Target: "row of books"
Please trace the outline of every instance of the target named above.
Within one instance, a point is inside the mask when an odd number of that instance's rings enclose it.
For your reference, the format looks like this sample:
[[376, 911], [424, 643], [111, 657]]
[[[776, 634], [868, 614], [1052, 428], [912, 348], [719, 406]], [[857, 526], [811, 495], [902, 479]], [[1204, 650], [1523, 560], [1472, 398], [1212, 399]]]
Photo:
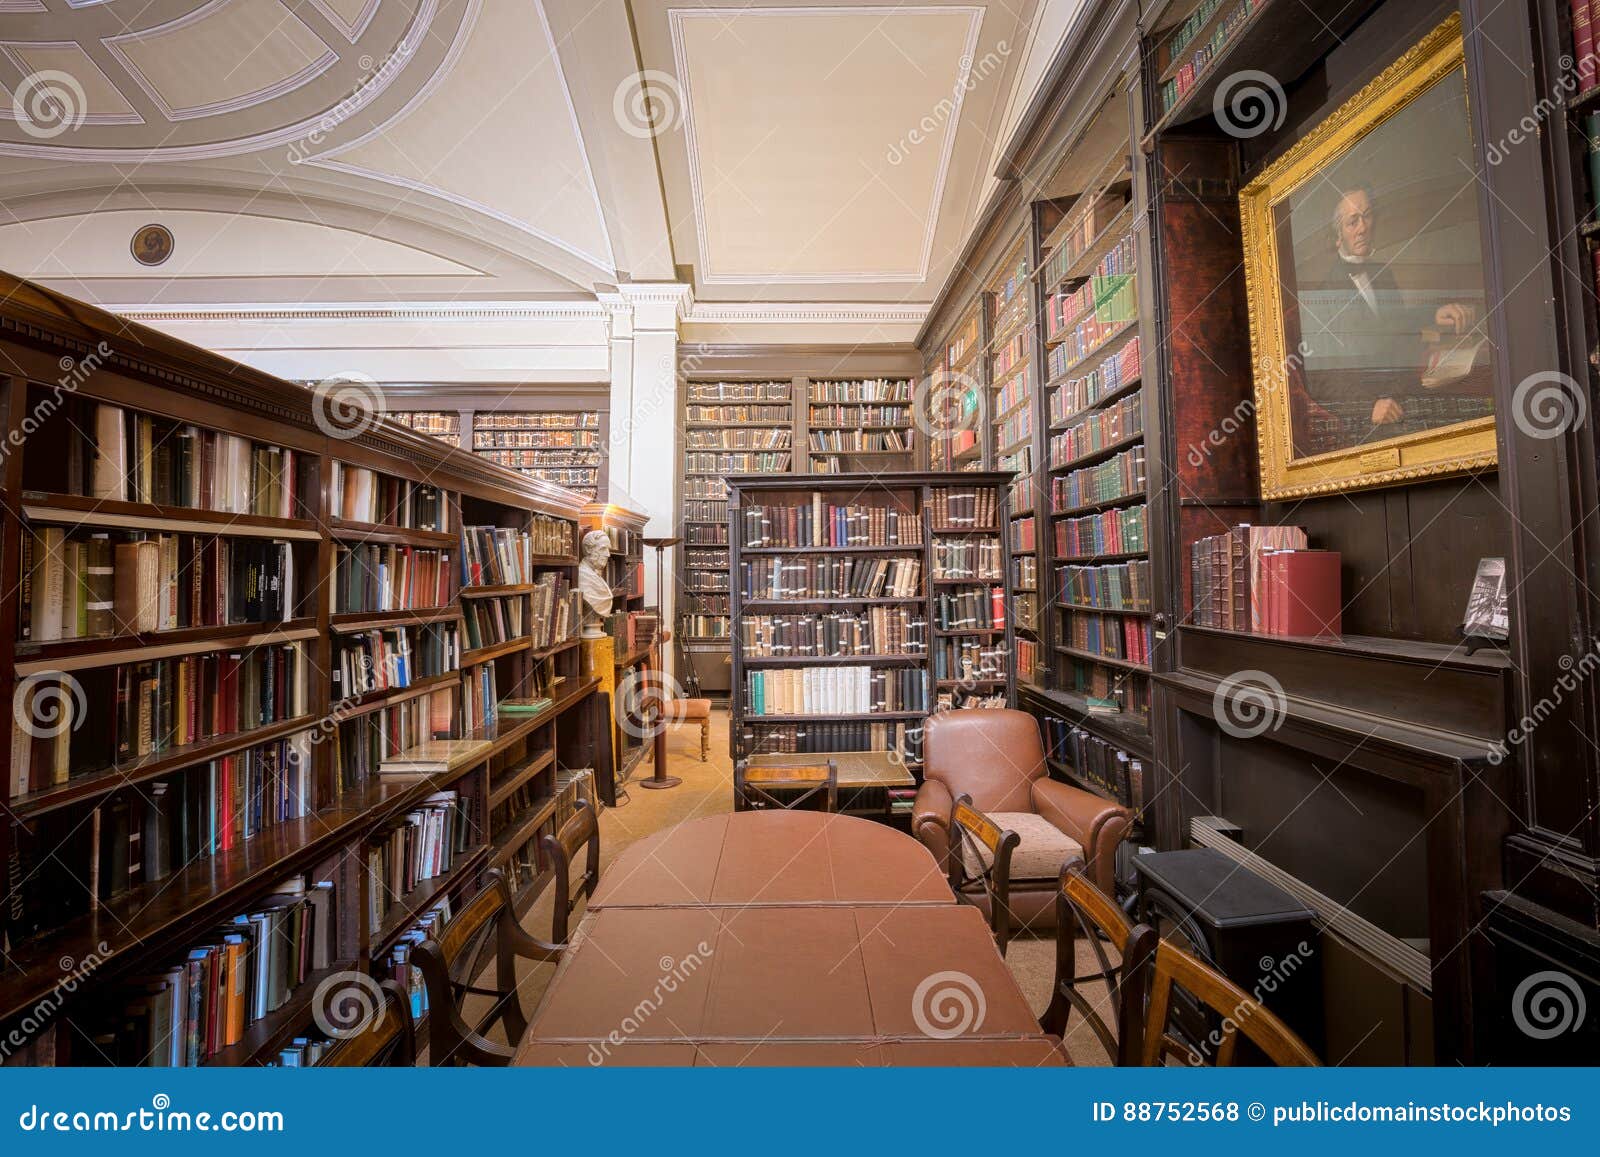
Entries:
[[561, 451], [557, 452], [523, 449], [477, 449], [476, 453], [488, 460], [509, 469], [523, 471], [559, 485], [580, 490], [585, 485], [592, 487], [597, 476], [600, 455], [598, 451]]
[[[1013, 447], [1024, 440], [1032, 438], [1035, 428], [1033, 407], [1029, 405], [1022, 405], [1011, 410], [995, 427], [996, 446], [1003, 448]], [[1014, 386], [1019, 379], [1013, 379]], [[997, 408], [1001, 403], [997, 400]], [[1024, 385], [1023, 389], [1031, 388]]]
[[388, 416], [415, 432], [438, 438], [447, 438], [453, 441], [460, 435], [460, 412], [430, 411], [390, 411]]
[[1037, 590], [1038, 559], [1030, 555], [1016, 556], [1012, 561], [1012, 569], [1013, 589], [1020, 592]]
[[475, 449], [529, 449], [533, 450], [590, 449], [599, 446], [598, 430], [480, 430], [474, 432], [473, 445]]
[[939, 681], [958, 680], [973, 682], [1005, 679], [1007, 667], [1007, 649], [1002, 642], [979, 641], [972, 638], [942, 638], [935, 641], [932, 657], [934, 678]]
[[454, 597], [450, 551], [386, 544], [339, 546], [335, 554], [334, 585], [334, 613], [393, 611], [444, 606]]
[[656, 611], [628, 611], [615, 613], [607, 617], [605, 624], [605, 632], [616, 640], [618, 645], [618, 657], [654, 646], [659, 635], [660, 619]]
[[[436, 737], [453, 734], [455, 724], [458, 687], [453, 684], [445, 684], [436, 690], [339, 722], [334, 731], [334, 766], [339, 772], [338, 786], [341, 791], [354, 791], [375, 779], [384, 760], [416, 747]], [[476, 670], [493, 670], [493, 664], [486, 664]]]
[[29, 451], [40, 450], [43, 468], [66, 471], [58, 485], [67, 493], [102, 499], [282, 518], [307, 517], [300, 475], [302, 466], [314, 461], [292, 450], [73, 396], [65, 402], [60, 420], [43, 422]]
[[1092, 317], [1109, 321], [1109, 312], [1119, 309], [1117, 302], [1133, 290], [1133, 275], [1137, 268], [1137, 244], [1135, 235], [1130, 229], [1117, 244], [1105, 253], [1084, 283], [1072, 291], [1053, 295], [1047, 302], [1046, 313], [1048, 324], [1047, 333], [1052, 337], [1071, 328], [1081, 320]]
[[958, 540], [938, 538], [933, 543], [933, 576], [935, 580], [971, 579], [981, 581], [998, 581], [1002, 579], [1001, 545], [997, 539], [974, 539]]
[[530, 598], [531, 624], [531, 646], [538, 651], [574, 638], [581, 629], [583, 620], [582, 594], [565, 573], [545, 571], [536, 582]]
[[1034, 641], [1018, 635], [1013, 642], [1013, 650], [1015, 657], [1016, 676], [1019, 681], [1037, 684], [1039, 676], [1039, 645]]
[[411, 953], [416, 946], [431, 938], [438, 938], [453, 917], [451, 898], [447, 894], [423, 912], [412, 928], [404, 933], [391, 951], [386, 970], [389, 979], [393, 979], [408, 996], [413, 1019], [418, 1022], [429, 1010], [426, 986], [420, 969], [411, 963]]
[[574, 554], [574, 535], [571, 523], [565, 520], [537, 518], [530, 530], [525, 532], [503, 527], [465, 526], [462, 532], [462, 584], [467, 587], [529, 584], [536, 580], [535, 557], [571, 558]]
[[613, 562], [621, 563], [631, 559], [641, 558], [644, 547], [644, 536], [641, 532], [624, 527], [611, 525], [600, 528], [607, 538]]
[[688, 423], [771, 423], [775, 425], [789, 425], [792, 420], [792, 410], [788, 404], [776, 405], [692, 405], [686, 405], [685, 416]]
[[916, 721], [870, 721], [761, 724], [746, 730], [741, 737], [743, 749], [754, 753], [770, 752], [827, 753], [883, 751], [900, 753], [907, 762], [920, 762], [922, 724]]
[[700, 549], [690, 548], [685, 550], [685, 566], [690, 569], [715, 570], [726, 570], [730, 561], [726, 547], [714, 549]]
[[697, 545], [719, 545], [726, 546], [728, 542], [728, 528], [725, 522], [691, 524], [685, 528], [685, 543]]
[[1063, 604], [1116, 610], [1149, 611], [1153, 607], [1149, 559], [1138, 559], [1127, 562], [1088, 566], [1067, 566], [1060, 568], [1060, 597]]
[[1136, 820], [1141, 819], [1147, 796], [1143, 761], [1117, 746], [1057, 715], [1045, 714], [1040, 717], [1049, 758], [1067, 765], [1077, 777], [1134, 812]]
[[[1009, 363], [1005, 370], [996, 372], [1005, 374], [1005, 378], [997, 378], [993, 390], [992, 405], [994, 414], [1007, 414], [1032, 396], [1033, 378], [1031, 361], [1021, 357], [1013, 358], [1013, 349], [1019, 345], [1025, 346], [1028, 333], [1022, 333], [1012, 340], [996, 358], [997, 363], [1002, 361]], [[1002, 438], [997, 442], [1001, 445], [1008, 445], [1013, 439]]]
[[742, 427], [719, 429], [690, 429], [684, 433], [685, 447], [692, 450], [716, 449], [780, 451], [792, 448], [793, 432], [786, 427], [769, 429]]
[[519, 411], [486, 410], [474, 412], [474, 427], [479, 430], [496, 429], [599, 429], [599, 412], [591, 410], [573, 411]]
[[680, 614], [679, 618], [685, 638], [695, 639], [725, 639], [730, 637], [730, 617], [725, 614]]
[[22, 588], [18, 630], [23, 639], [40, 642], [251, 622], [279, 622], [291, 616], [295, 603], [295, 558], [290, 543], [181, 534], [134, 534], [123, 540], [106, 533], [70, 538], [62, 528], [47, 527], [29, 531], [22, 536]]
[[448, 873], [456, 857], [482, 838], [475, 834], [471, 818], [471, 800], [452, 790], [438, 792], [375, 835], [365, 852], [368, 876], [369, 928], [383, 927], [385, 914], [392, 903], [413, 891], [422, 882]]
[[414, 681], [459, 670], [462, 650], [457, 623], [448, 622], [335, 635], [333, 647], [333, 668], [330, 673], [332, 698], [337, 701], [379, 691], [409, 687]]
[[998, 499], [993, 489], [965, 488], [935, 488], [930, 499], [932, 523], [936, 530], [993, 529], [998, 521]]
[[815, 405], [810, 408], [810, 429], [830, 428], [851, 429], [867, 426], [909, 426], [911, 419], [911, 407], [899, 405]]
[[1007, 695], [1004, 689], [984, 690], [989, 684], [982, 683], [975, 685], [958, 686], [940, 689], [936, 695], [934, 712], [943, 712], [955, 710], [990, 709], [1004, 709], [1007, 705]]
[[[1049, 406], [1052, 425], [1063, 423], [1138, 379], [1141, 375], [1141, 341], [1136, 335], [1113, 353], [1084, 374], [1068, 378], [1051, 392]], [[1064, 368], [1070, 360], [1064, 346], [1051, 349], [1051, 359], [1059, 357]]]
[[1053, 285], [1061, 280], [1069, 268], [1087, 252], [1126, 207], [1127, 201], [1122, 195], [1102, 191], [1080, 210], [1075, 207], [1073, 215], [1053, 234], [1056, 243], [1044, 265], [1045, 284]]
[[1125, 713], [1148, 719], [1150, 712], [1151, 700], [1150, 679], [1146, 673], [1115, 669], [1087, 660], [1071, 657], [1062, 672], [1067, 689], [1082, 695], [1088, 700], [1090, 711], [1097, 713]]
[[1123, 399], [1108, 409], [1094, 413], [1051, 437], [1049, 451], [1049, 460], [1052, 470], [1068, 467], [1077, 459], [1128, 439], [1143, 435], [1143, 398], [1136, 395]]
[[791, 452], [747, 452], [741, 453], [691, 452], [685, 454], [685, 470], [691, 474], [725, 475], [747, 473], [783, 473], [789, 470], [792, 456]]
[[444, 494], [437, 487], [379, 473], [371, 469], [335, 461], [333, 475], [334, 507], [342, 519], [433, 532], [448, 530], [449, 505]]
[[803, 558], [789, 559], [757, 559], [741, 561], [741, 586], [745, 600], [772, 600], [818, 598], [861, 598], [916, 597], [921, 590], [922, 562], [915, 558]]
[[717, 593], [730, 591], [730, 582], [726, 570], [691, 570], [686, 573], [684, 587], [688, 591]]
[[27, 679], [18, 685], [13, 722], [10, 795], [15, 797], [67, 782], [70, 775], [86, 774], [213, 737], [239, 732], [306, 714], [306, 667], [303, 644], [297, 642], [237, 652], [212, 652]]
[[1309, 549], [1303, 527], [1267, 527], [1239, 524], [1225, 534], [1205, 537], [1191, 544], [1191, 588], [1196, 625], [1255, 633], [1312, 637], [1340, 635], [1342, 626], [1342, 559], [1339, 552]]
[[1038, 632], [1038, 595], [1036, 591], [1018, 591], [1013, 594], [1011, 605], [1011, 617], [1016, 630]]
[[[698, 477], [690, 475], [682, 481], [682, 492], [685, 499], [718, 501], [725, 502], [728, 494], [727, 484], [722, 477]], [[686, 512], [685, 517], [690, 517]]]
[[815, 381], [811, 383], [810, 400], [814, 402], [843, 403], [895, 403], [908, 404], [913, 401], [914, 382], [907, 380], [869, 379], [856, 381]]
[[1008, 488], [1009, 509], [1014, 515], [1018, 512], [1032, 509], [1035, 505], [1035, 496], [1034, 474], [1030, 471], [1013, 478]]
[[825, 501], [820, 491], [813, 493], [810, 503], [783, 505], [750, 505], [739, 512], [743, 545], [748, 548], [781, 547], [820, 547], [918, 545], [922, 543], [922, 520], [916, 513], [890, 504], [875, 505], [862, 503], [840, 504]]
[[687, 384], [687, 400], [692, 403], [709, 402], [790, 402], [792, 385], [790, 381], [772, 381], [768, 382], [695, 382]]
[[1188, 31], [1189, 39], [1174, 38], [1179, 47], [1169, 49], [1169, 60], [1178, 56], [1203, 26], [1214, 17], [1217, 10], [1227, 3], [1235, 4], [1232, 11], [1217, 25], [1209, 38], [1194, 49], [1193, 53], [1173, 77], [1162, 84], [1160, 90], [1163, 112], [1169, 111], [1188, 93], [1239, 28], [1260, 5], [1263, 0], [1205, 0], [1180, 28], [1179, 33]]
[[730, 611], [730, 600], [726, 594], [697, 594], [693, 601], [696, 610], [709, 615], [728, 615]]
[[1016, 519], [1010, 523], [1009, 532], [1010, 549], [1014, 552], [1030, 552], [1036, 549], [1036, 517], [1030, 514]]
[[1139, 664], [1149, 664], [1151, 651], [1151, 625], [1147, 619], [1069, 611], [1062, 618], [1065, 645], [1076, 650]]
[[121, 985], [112, 1008], [90, 1025], [78, 1028], [89, 1044], [74, 1055], [81, 1063], [144, 1067], [196, 1067], [241, 1041], [250, 1026], [283, 1006], [297, 989], [316, 973], [331, 966], [336, 934], [333, 884], [324, 880], [309, 888], [298, 878], [273, 893], [259, 909], [234, 916], [189, 953], [183, 962]]
[[967, 588], [956, 587], [939, 589], [934, 595], [933, 612], [935, 629], [942, 631], [976, 631], [999, 630], [1004, 628], [1006, 606], [1003, 588], [999, 586], [989, 587], [976, 586]]
[[728, 505], [726, 499], [720, 500], [686, 500], [683, 505], [683, 519], [688, 522], [700, 522], [725, 523], [728, 515]]
[[1059, 513], [1094, 503], [1143, 494], [1147, 485], [1146, 447], [1140, 443], [1098, 464], [1078, 469], [1051, 479], [1051, 496], [1052, 510]]
[[915, 668], [876, 668], [868, 666], [837, 666], [753, 671], [745, 672], [745, 714], [751, 716], [774, 715], [839, 715], [926, 711], [927, 705], [924, 672]]
[[789, 615], [746, 615], [741, 618], [740, 635], [745, 657], [775, 657], [780, 658], [867, 655], [920, 655], [927, 650], [926, 622], [921, 614], [906, 606], [864, 608], [863, 612], [813, 613]]
[[527, 633], [526, 603], [521, 596], [503, 596], [490, 598], [476, 598], [462, 601], [462, 615], [466, 628], [467, 648], [472, 650], [521, 638]]
[[846, 430], [818, 430], [813, 428], [808, 436], [809, 449], [814, 453], [883, 453], [911, 451], [912, 440], [910, 430], [888, 430], [876, 431], [856, 429]]
[[1054, 532], [1055, 557], [1063, 559], [1073, 559], [1099, 555], [1143, 552], [1148, 549], [1147, 524], [1147, 505], [1139, 505], [1056, 521]]

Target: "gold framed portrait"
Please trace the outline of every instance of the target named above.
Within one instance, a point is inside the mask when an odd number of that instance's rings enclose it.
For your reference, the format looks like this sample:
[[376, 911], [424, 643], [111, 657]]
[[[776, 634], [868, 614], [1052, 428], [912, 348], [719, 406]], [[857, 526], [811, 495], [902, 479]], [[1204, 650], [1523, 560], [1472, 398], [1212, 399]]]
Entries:
[[1367, 488], [1491, 467], [1497, 462], [1492, 380], [1495, 352], [1489, 337], [1475, 159], [1459, 16], [1454, 14], [1259, 174], [1240, 194], [1262, 496], [1277, 499]]

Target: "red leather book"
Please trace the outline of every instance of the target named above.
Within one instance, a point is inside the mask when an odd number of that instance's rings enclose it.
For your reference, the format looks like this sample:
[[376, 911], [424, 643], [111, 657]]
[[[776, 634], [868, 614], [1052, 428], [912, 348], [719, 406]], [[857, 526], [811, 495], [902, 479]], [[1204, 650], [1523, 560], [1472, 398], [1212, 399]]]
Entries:
[[1276, 634], [1304, 637], [1338, 637], [1341, 633], [1341, 552], [1322, 550], [1295, 550], [1278, 553], [1273, 558], [1279, 609]]

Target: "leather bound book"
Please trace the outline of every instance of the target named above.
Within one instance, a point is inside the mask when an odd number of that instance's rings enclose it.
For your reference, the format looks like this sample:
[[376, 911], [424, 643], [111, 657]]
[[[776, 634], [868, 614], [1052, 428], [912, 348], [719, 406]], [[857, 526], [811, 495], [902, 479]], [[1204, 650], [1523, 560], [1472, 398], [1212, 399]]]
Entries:
[[1338, 637], [1341, 633], [1341, 555], [1338, 551], [1316, 550], [1293, 550], [1281, 552], [1273, 557], [1276, 569], [1279, 607], [1277, 634], [1306, 637]]

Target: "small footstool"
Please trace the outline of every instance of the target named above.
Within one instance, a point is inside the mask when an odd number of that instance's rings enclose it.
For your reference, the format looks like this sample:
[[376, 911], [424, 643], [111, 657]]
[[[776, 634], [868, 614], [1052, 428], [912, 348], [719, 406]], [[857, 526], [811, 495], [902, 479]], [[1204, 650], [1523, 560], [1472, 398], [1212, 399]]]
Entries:
[[700, 756], [701, 762], [707, 762], [709, 749], [709, 727], [711, 700], [704, 698], [686, 698], [667, 701], [665, 714], [668, 720], [673, 723], [686, 722], [698, 722], [700, 726], [701, 749]]

